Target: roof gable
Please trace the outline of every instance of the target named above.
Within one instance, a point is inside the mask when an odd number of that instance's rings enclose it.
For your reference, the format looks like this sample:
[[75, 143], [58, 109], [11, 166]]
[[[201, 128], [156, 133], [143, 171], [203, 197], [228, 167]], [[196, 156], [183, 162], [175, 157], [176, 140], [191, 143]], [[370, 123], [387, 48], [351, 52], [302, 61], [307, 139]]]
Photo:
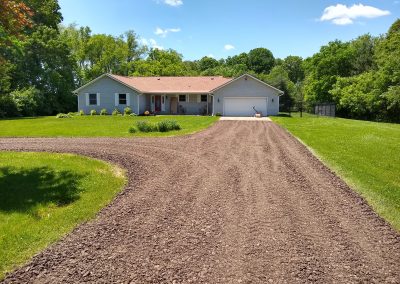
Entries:
[[211, 91], [214, 92], [225, 87], [226, 86], [239, 80], [243, 78], [245, 79], [249, 78], [267, 87], [272, 89], [281, 95], [285, 94], [284, 93], [284, 92], [266, 83], [251, 75], [247, 74], [244, 74], [240, 76], [227, 82], [226, 83], [216, 87], [216, 88]]

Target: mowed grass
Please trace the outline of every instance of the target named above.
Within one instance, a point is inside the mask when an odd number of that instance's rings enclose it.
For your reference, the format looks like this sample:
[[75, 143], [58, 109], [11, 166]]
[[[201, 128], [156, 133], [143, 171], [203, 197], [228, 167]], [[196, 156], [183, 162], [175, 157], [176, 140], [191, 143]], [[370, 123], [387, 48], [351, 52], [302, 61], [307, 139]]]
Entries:
[[390, 223], [398, 230], [400, 230], [400, 124], [379, 123], [337, 118], [319, 117], [307, 114], [302, 119], [295, 113], [293, 117], [272, 117], [274, 121], [287, 129], [313, 150], [317, 155], [323, 161], [349, 184], [353, 188], [361, 194], [374, 209], [380, 215]]
[[[206, 116], [155, 116], [147, 117], [139, 116], [135, 117], [131, 116], [76, 116], [69, 118], [58, 119], [54, 116], [30, 118], [4, 119], [0, 120], [0, 137], [122, 137], [145, 136], [154, 136], [152, 137], [183, 135], [193, 133], [204, 129], [210, 126], [219, 119], [218, 117]], [[145, 133], [137, 132], [133, 134], [129, 133], [129, 128], [136, 125], [136, 121], [142, 121], [157, 122], [168, 119], [176, 120], [181, 127], [181, 130], [166, 132], [153, 132]]]
[[29, 260], [32, 256], [70, 231], [77, 225], [94, 217], [97, 212], [112, 200], [116, 193], [120, 191], [125, 183], [124, 171], [114, 166], [101, 161], [70, 154], [30, 153], [0, 152], [0, 280], [8, 272]]

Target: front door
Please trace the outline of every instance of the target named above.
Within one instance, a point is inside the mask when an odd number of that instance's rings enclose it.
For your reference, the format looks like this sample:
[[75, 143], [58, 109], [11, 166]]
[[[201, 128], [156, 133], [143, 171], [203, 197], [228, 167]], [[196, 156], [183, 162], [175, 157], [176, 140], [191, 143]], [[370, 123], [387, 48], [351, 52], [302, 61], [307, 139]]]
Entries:
[[155, 96], [155, 112], [160, 112], [161, 110], [161, 96]]
[[172, 114], [177, 114], [178, 105], [177, 101], [177, 97], [171, 97], [170, 105], [171, 113]]

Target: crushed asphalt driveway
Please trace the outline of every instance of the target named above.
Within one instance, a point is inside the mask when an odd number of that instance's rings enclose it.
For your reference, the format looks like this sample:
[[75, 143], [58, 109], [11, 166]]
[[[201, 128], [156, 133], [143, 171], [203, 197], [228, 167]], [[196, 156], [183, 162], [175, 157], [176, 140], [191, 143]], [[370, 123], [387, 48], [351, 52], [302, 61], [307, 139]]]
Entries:
[[0, 150], [65, 152], [76, 153], [115, 163], [127, 169], [129, 181], [124, 191], [93, 220], [79, 226], [61, 240], [37, 255], [29, 263], [6, 276], [5, 283], [80, 283], [86, 282], [107, 283], [377, 283], [400, 283], [400, 235], [372, 211], [370, 207], [341, 180], [319, 161], [300, 143], [283, 129], [271, 122], [241, 121], [220, 121], [207, 130], [186, 137], [135, 139], [99, 138], [0, 138]]

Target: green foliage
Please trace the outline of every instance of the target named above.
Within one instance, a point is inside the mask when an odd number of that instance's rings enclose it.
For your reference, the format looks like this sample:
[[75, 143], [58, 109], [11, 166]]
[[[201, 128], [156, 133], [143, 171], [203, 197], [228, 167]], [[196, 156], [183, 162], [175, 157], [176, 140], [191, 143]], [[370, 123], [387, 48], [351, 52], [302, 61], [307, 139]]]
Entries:
[[56, 118], [72, 118], [72, 115], [63, 113], [60, 113], [56, 115]]
[[131, 133], [136, 133], [137, 131], [138, 130], [134, 127], [129, 127], [128, 132]]
[[25, 89], [21, 90], [17, 90], [11, 93], [11, 97], [15, 104], [17, 108], [18, 113], [23, 116], [34, 116], [38, 114], [39, 109], [40, 105], [45, 104], [45, 99], [36, 88], [32, 87]]
[[124, 115], [128, 115], [132, 114], [132, 109], [129, 107], [125, 107], [124, 110]]
[[289, 78], [287, 73], [282, 65], [279, 66], [275, 66], [271, 71], [270, 74], [261, 77], [264, 81], [278, 89], [283, 91], [284, 93], [280, 98], [279, 103], [280, 101], [280, 111], [289, 111], [293, 104], [295, 92], [295, 85]]
[[223, 115], [219, 112], [218, 112], [214, 115], [218, 117], [222, 116]]
[[0, 94], [0, 118], [18, 116], [19, 114], [18, 109], [16, 104], [11, 95], [9, 95], [3, 94], [5, 95]]
[[[283, 60], [282, 65], [283, 69], [287, 72], [288, 76], [289, 79], [294, 83], [300, 82], [304, 80], [305, 75], [304, 70], [302, 64], [303, 64], [303, 60], [301, 57], [297, 56], [288, 56]], [[276, 65], [281, 65], [279, 64], [278, 64]]]
[[168, 120], [159, 121], [157, 124], [158, 131], [162, 132], [166, 132], [174, 130], [180, 130], [181, 128], [181, 127], [176, 120], [172, 120], [168, 119]]
[[84, 111], [82, 110], [80, 110], [77, 115], [81, 116], [85, 115]]
[[102, 110], [101, 108], [100, 115], [108, 115], [107, 109], [103, 108]]
[[90, 115], [92, 116], [97, 115], [97, 111], [93, 109], [93, 110], [90, 111]]
[[137, 121], [136, 123], [136, 127], [137, 127], [139, 131], [144, 132], [153, 132], [158, 131], [157, 125], [153, 123], [146, 121]]
[[112, 113], [113, 116], [116, 116], [121, 114], [121, 113], [118, 109], [114, 109]]
[[219, 66], [219, 62], [216, 59], [206, 56], [202, 58], [201, 58], [199, 62], [198, 61], [199, 69], [200, 71], [204, 71], [208, 69], [212, 69], [218, 66]]
[[248, 56], [248, 68], [253, 71], [257, 73], [262, 73], [266, 74], [270, 72], [270, 71], [273, 67], [275, 63], [275, 60], [273, 55], [271, 51], [265, 48], [256, 48], [249, 51]]

